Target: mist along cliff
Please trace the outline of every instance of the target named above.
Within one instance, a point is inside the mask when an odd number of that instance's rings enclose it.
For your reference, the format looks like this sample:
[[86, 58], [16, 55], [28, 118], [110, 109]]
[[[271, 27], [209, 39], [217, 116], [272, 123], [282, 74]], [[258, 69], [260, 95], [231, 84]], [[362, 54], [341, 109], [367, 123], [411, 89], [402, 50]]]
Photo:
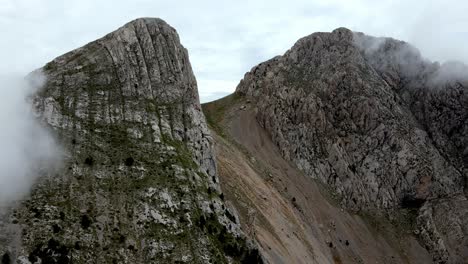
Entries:
[[466, 66], [455, 63], [440, 64], [427, 61], [409, 44], [389, 38], [375, 38], [343, 28], [339, 28], [330, 33], [315, 33], [300, 40], [282, 56], [278, 56], [255, 67], [246, 75], [237, 88], [236, 94], [251, 101], [253, 114], [260, 126], [264, 128], [284, 158], [294, 164], [308, 176], [332, 187], [340, 199], [341, 205], [350, 210], [382, 215], [391, 220], [402, 212], [414, 212], [408, 216], [414, 223], [413, 231], [420, 242], [431, 254], [435, 263], [468, 263], [468, 202], [466, 198], [468, 155], [468, 71]]
[[29, 198], [14, 207], [8, 212], [9, 218], [1, 222], [0, 251], [3, 263], [128, 263], [190, 263], [261, 262], [257, 252], [241, 234], [235, 215], [225, 208], [219, 186], [210, 133], [200, 107], [196, 82], [190, 65], [187, 51], [180, 43], [176, 31], [162, 20], [146, 18], [133, 21], [100, 39], [55, 59], [40, 69], [46, 77], [46, 83], [32, 99], [39, 117], [57, 137], [66, 154], [61, 169], [52, 173], [44, 172]]

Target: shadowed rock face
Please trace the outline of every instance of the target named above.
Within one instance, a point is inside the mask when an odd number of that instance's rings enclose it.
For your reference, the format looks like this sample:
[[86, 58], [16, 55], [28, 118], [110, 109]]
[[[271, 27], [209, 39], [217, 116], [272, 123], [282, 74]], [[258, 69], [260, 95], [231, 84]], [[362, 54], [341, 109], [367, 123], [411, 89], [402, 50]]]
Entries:
[[447, 65], [441, 65], [424, 60], [416, 49], [403, 42], [391, 39], [378, 39], [340, 28], [330, 33], [316, 33], [300, 40], [282, 56], [276, 57], [255, 67], [246, 75], [237, 88], [237, 92], [255, 101], [257, 122], [267, 130], [284, 157], [292, 161], [309, 176], [320, 180], [332, 186], [341, 197], [343, 205], [354, 210], [389, 212], [403, 208], [418, 210], [417, 232], [436, 262], [462, 263], [468, 256], [468, 224], [466, 216], [468, 212], [468, 203], [464, 194], [466, 178], [466, 156], [468, 124], [467, 83], [462, 74], [447, 74]]
[[200, 107], [196, 83], [185, 48], [180, 43], [176, 31], [162, 20], [149, 18], [134, 20], [114, 32], [83, 47], [57, 58], [40, 70], [47, 76], [46, 84], [32, 99], [39, 118], [54, 131], [66, 152], [62, 169], [43, 176], [28, 200], [24, 201], [10, 212], [10, 224], [4, 224], [0, 253], [10, 259], [17, 259], [23, 263], [42, 261], [42, 263], [126, 263], [175, 262], [200, 263], [238, 261], [261, 261], [257, 253], [241, 234], [233, 214], [227, 212], [221, 198], [212, 146], [212, 140]]

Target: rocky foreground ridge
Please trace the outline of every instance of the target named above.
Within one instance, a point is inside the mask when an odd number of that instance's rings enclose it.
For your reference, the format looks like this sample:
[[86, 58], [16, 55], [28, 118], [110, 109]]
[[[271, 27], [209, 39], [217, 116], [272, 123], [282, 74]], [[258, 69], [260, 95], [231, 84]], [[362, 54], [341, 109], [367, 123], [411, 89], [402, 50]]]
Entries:
[[388, 38], [376, 38], [353, 32], [345, 28], [339, 28], [330, 33], [315, 33], [300, 40], [283, 55], [260, 64], [247, 73], [235, 91], [253, 102], [257, 121], [268, 133], [285, 159], [291, 161], [308, 176], [321, 181], [332, 187], [341, 198], [341, 204], [350, 210], [382, 213], [391, 218], [402, 209], [410, 209], [415, 212], [414, 219], [416, 223], [414, 232], [432, 256], [435, 263], [466, 263], [468, 256], [468, 203], [466, 196], [468, 173], [468, 72], [466, 66], [456, 63], [450, 63], [442, 65], [425, 60], [416, 49], [406, 43]]
[[10, 210], [0, 224], [0, 252], [3, 263], [130, 263], [243, 263], [262, 262], [257, 252], [241, 233], [234, 213], [227, 211], [219, 185], [212, 145], [212, 140], [200, 106], [196, 82], [189, 61], [187, 50], [181, 45], [176, 31], [161, 19], [143, 18], [131, 22], [102, 38], [55, 59], [33, 74], [43, 73], [47, 80], [44, 86], [32, 99], [40, 119], [56, 134], [66, 153], [62, 169], [43, 175], [29, 198]]

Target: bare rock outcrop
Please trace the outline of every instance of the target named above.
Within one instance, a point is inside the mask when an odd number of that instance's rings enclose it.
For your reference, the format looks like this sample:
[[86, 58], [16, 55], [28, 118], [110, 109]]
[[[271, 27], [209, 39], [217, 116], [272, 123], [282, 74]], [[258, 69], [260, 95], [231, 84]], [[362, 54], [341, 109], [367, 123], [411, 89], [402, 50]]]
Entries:
[[196, 81], [190, 65], [187, 50], [181, 45], [176, 31], [162, 20], [150, 18], [141, 18], [133, 21], [100, 39], [55, 59], [40, 69], [47, 78], [45, 85], [32, 99], [39, 118], [56, 134], [66, 153], [62, 169], [44, 175], [32, 191], [31, 197], [10, 210], [8, 229], [12, 234], [8, 241], [0, 243], [0, 253], [6, 258], [24, 263], [133, 263], [219, 263], [248, 261], [261, 262], [257, 252], [241, 233], [234, 215], [225, 208], [220, 191], [210, 133], [206, 125], [199, 101]]
[[[417, 211], [417, 232], [426, 248], [432, 253], [435, 263], [462, 263], [466, 260], [468, 228], [465, 216], [468, 210], [465, 194], [466, 182], [468, 116], [467, 91], [468, 83], [463, 77], [468, 75], [465, 67], [455, 64], [441, 65], [424, 60], [417, 50], [406, 43], [388, 38], [375, 38], [343, 28], [339, 28], [330, 33], [315, 33], [300, 40], [282, 56], [278, 56], [253, 68], [240, 83], [236, 91], [255, 102], [257, 121], [267, 130], [284, 157], [292, 161], [309, 176], [328, 184], [342, 197], [342, 204], [352, 210], [361, 210], [382, 213], [387, 212], [390, 218], [401, 209]], [[450, 225], [458, 226], [453, 230], [449, 230]]]

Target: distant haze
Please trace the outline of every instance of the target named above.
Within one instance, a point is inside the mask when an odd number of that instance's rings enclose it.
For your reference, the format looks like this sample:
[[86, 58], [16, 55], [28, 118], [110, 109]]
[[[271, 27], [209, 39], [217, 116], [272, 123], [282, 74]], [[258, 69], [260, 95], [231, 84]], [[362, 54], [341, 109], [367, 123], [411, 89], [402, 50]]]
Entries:
[[468, 66], [462, 62], [458, 61], [433, 62], [421, 55], [420, 51], [409, 43], [396, 40], [390, 38], [369, 36], [355, 31], [353, 35], [354, 45], [365, 53], [368, 63], [382, 67], [389, 67], [386, 65], [397, 65], [401, 69], [401, 73], [405, 78], [414, 79], [418, 79], [426, 76], [428, 82], [425, 84], [427, 88], [443, 88], [448, 83], [459, 82], [468, 83]]
[[133, 19], [145, 16], [162, 18], [177, 29], [184, 45], [189, 51], [193, 68], [198, 81], [202, 101], [212, 100], [232, 92], [246, 71], [260, 62], [284, 53], [299, 38], [317, 31], [329, 31], [342, 26], [374, 36], [386, 36], [410, 42], [419, 49], [424, 57], [437, 61], [454, 60], [468, 61], [468, 15], [468, 1], [443, 0], [435, 1], [390, 0], [378, 1], [365, 0], [355, 1], [345, 0], [249, 1], [245, 0], [231, 1], [181, 0], [177, 1], [145, 0], [126, 1], [112, 0], [69, 0], [0, 0], [0, 31], [2, 35], [0, 42], [0, 72], [18, 72], [24, 74], [43, 65], [55, 57], [92, 41], [112, 31]]

